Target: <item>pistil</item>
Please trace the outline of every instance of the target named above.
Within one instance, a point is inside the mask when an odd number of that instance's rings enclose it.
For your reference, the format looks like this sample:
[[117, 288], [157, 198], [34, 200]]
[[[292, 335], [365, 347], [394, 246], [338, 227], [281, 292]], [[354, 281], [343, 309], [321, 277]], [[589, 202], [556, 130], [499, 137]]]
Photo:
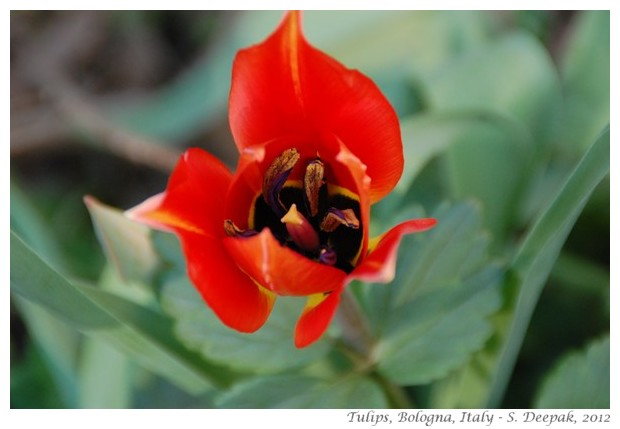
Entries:
[[295, 244], [301, 249], [305, 251], [312, 252], [316, 251], [320, 247], [320, 242], [318, 234], [308, 220], [297, 209], [296, 204], [292, 204], [287, 213], [281, 218], [281, 222], [285, 224], [289, 235]]

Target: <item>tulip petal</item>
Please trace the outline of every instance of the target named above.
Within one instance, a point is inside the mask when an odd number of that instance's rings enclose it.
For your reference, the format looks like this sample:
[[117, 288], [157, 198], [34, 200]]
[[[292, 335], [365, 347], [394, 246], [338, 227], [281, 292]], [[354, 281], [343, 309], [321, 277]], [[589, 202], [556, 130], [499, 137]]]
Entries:
[[240, 270], [225, 250], [220, 240], [198, 234], [183, 232], [180, 236], [182, 245], [186, 258], [189, 277], [208, 305], [225, 325], [242, 332], [254, 332], [264, 324], [270, 313], [276, 297], [273, 293], [259, 286]]
[[226, 192], [232, 180], [232, 174], [222, 162], [208, 152], [194, 148], [186, 151], [179, 160], [169, 180], [166, 191], [148, 199], [141, 204], [126, 212], [129, 217], [155, 228], [167, 231], [184, 231], [219, 237], [224, 235], [223, 222], [224, 218], [223, 214]]
[[[247, 147], [265, 144], [275, 139], [291, 136], [302, 138], [315, 151], [320, 151], [327, 143], [321, 143], [324, 135], [335, 135], [368, 167], [368, 174], [372, 179], [370, 190], [370, 202], [376, 202], [388, 193], [396, 184], [402, 173], [403, 165], [402, 145], [398, 120], [394, 110], [375, 84], [367, 77], [355, 70], [348, 69], [335, 60], [309, 44], [301, 33], [300, 12], [289, 12], [275, 32], [262, 43], [239, 52], [234, 62], [229, 108], [229, 120], [235, 141], [240, 152]], [[305, 148], [298, 147], [301, 153]]]
[[342, 289], [340, 289], [328, 294], [317, 294], [309, 296], [305, 307], [296, 326], [295, 337], [295, 347], [302, 348], [307, 346], [318, 340], [328, 327], [335, 313], [339, 303]]
[[208, 305], [222, 321], [225, 325], [242, 332], [254, 332], [262, 326], [268, 317], [275, 300], [275, 294], [259, 286], [240, 270], [223, 246], [222, 240], [225, 236], [224, 227], [224, 209], [226, 194], [232, 179], [232, 174], [222, 162], [212, 155], [200, 149], [188, 149], [179, 160], [170, 178], [166, 191], [151, 198], [126, 213], [129, 217], [155, 228], [176, 233], [180, 239], [186, 259], [188, 273], [192, 282]]
[[251, 237], [229, 237], [223, 240], [224, 246], [230, 255], [244, 272], [262, 286], [280, 295], [302, 296], [331, 291], [341, 288], [346, 278], [346, 273], [336, 268], [313, 261], [291, 249], [279, 243], [268, 228], [264, 228], [259, 234]]
[[334, 172], [337, 178], [338, 183], [349, 184], [348, 187], [358, 196], [359, 200], [361, 216], [360, 220], [363, 229], [362, 242], [359, 255], [363, 255], [367, 252], [370, 217], [370, 203], [369, 192], [372, 182], [367, 173], [367, 166], [362, 163], [345, 145], [339, 142], [337, 154], [334, 157], [337, 163]]
[[431, 218], [425, 218], [406, 221], [394, 227], [380, 236], [372, 239], [369, 245], [369, 252], [367, 256], [354, 270], [349, 277], [349, 280], [357, 279], [368, 282], [388, 283], [394, 278], [395, 272], [396, 260], [398, 247], [403, 236], [407, 234], [424, 231], [431, 228], [436, 224], [436, 220]]

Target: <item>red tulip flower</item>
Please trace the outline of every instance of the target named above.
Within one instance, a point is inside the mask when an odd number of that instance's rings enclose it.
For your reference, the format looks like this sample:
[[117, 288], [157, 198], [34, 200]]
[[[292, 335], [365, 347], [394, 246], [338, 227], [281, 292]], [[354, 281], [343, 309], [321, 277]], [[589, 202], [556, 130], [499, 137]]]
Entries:
[[240, 51], [233, 64], [229, 111], [230, 126], [240, 157], [236, 173], [232, 173], [215, 157], [200, 149], [191, 149], [185, 152], [172, 173], [166, 191], [151, 198], [128, 212], [131, 217], [158, 229], [172, 231], [180, 238], [190, 278], [208, 305], [225, 325], [242, 332], [255, 332], [267, 320], [277, 296], [306, 296], [307, 302], [296, 327], [295, 346], [304, 347], [314, 342], [324, 333], [336, 311], [343, 289], [354, 279], [372, 282], [390, 282], [394, 275], [397, 248], [403, 235], [432, 228], [435, 219], [417, 219], [404, 222], [378, 237], [369, 239], [370, 207], [393, 189], [402, 174], [403, 160], [399, 123], [393, 108], [371, 80], [357, 71], [349, 69], [309, 44], [301, 33], [299, 12], [289, 12], [273, 34], [260, 44]]

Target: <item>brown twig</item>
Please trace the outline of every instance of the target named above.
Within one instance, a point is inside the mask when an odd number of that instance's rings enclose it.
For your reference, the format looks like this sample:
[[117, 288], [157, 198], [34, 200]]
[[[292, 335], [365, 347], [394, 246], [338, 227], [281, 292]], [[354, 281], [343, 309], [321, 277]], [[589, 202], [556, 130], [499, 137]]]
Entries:
[[118, 156], [135, 163], [149, 166], [167, 172], [171, 171], [180, 155], [179, 151], [166, 147], [155, 141], [131, 132], [122, 129], [108, 119], [73, 86], [67, 82], [63, 85], [57, 82], [55, 88], [50, 94], [55, 108], [76, 131], [85, 133], [92, 138], [86, 140], [97, 147], [102, 148]]
[[[84, 56], [88, 54], [101, 38], [102, 28], [101, 12], [80, 12], [66, 14], [55, 20], [24, 48], [17, 59], [12, 73], [27, 81], [41, 93], [43, 100], [49, 104], [49, 109], [43, 108], [38, 119], [42, 120], [46, 114], [63, 120], [64, 125], [54, 127], [50, 121], [31, 125], [30, 138], [34, 136], [36, 141], [37, 134], [53, 128], [56, 132], [64, 132], [72, 130], [85, 134], [89, 138], [80, 140], [135, 163], [146, 165], [167, 172], [171, 170], [180, 154], [178, 150], [169, 148], [155, 141], [123, 129], [106, 117], [89, 96], [80, 89], [69, 77], [71, 67]], [[17, 134], [12, 133], [11, 154], [23, 152], [30, 149], [19, 146], [20, 136], [29, 135], [26, 131], [18, 128]]]

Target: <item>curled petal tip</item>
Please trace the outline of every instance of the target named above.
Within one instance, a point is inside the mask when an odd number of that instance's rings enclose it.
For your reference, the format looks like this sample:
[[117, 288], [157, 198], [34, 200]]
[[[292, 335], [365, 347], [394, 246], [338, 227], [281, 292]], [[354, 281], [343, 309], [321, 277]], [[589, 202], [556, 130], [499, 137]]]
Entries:
[[415, 219], [404, 222], [394, 227], [382, 235], [371, 240], [367, 257], [362, 261], [350, 275], [349, 280], [357, 279], [370, 282], [374, 282], [387, 283], [393, 280], [395, 275], [397, 251], [403, 236], [408, 234], [425, 231], [433, 227], [438, 222], [433, 218], [423, 218], [421, 219]]
[[162, 221], [160, 217], [158, 220], [158, 211], [161, 206], [165, 196], [165, 192], [163, 192], [153, 196], [136, 206], [124, 212], [125, 216], [131, 220], [145, 224], [152, 228], [169, 232], [173, 232], [174, 230], [172, 226]]
[[342, 289], [338, 289], [329, 293], [315, 294], [309, 296], [305, 307], [297, 324], [295, 332], [295, 346], [298, 348], [303, 348], [308, 346], [317, 341], [327, 329], [335, 313], [339, 303]]

